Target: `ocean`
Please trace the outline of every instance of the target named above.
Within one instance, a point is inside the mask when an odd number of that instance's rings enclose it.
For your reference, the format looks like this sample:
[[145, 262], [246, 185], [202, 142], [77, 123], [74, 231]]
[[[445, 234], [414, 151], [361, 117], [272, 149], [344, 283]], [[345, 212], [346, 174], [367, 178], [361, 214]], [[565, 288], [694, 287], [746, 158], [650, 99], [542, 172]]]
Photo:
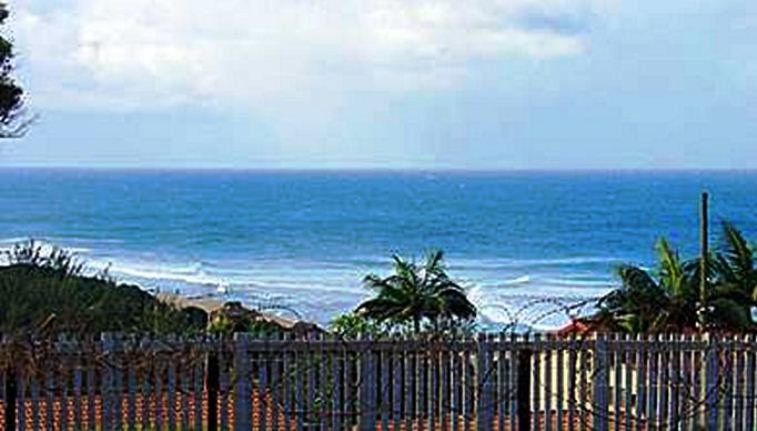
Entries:
[[0, 248], [31, 237], [75, 251], [92, 272], [107, 269], [117, 280], [136, 283], [148, 290], [242, 301], [248, 305], [325, 324], [371, 294], [360, 283], [366, 273], [388, 274], [393, 253], [419, 258], [430, 249], [444, 249], [450, 274], [463, 284], [479, 308], [481, 326], [495, 327], [516, 322], [545, 328], [560, 326], [573, 314], [590, 311], [589, 305], [568, 311], [567, 306], [600, 297], [617, 284], [613, 269], [624, 262], [654, 268], [654, 243], [661, 235], [669, 238], [685, 257], [698, 253], [698, 200], [702, 189], [711, 192], [712, 245], [718, 242], [718, 222], [729, 219], [752, 238], [757, 238], [757, 172], [571, 172], [177, 171], [38, 169], [4, 169], [0, 171]]

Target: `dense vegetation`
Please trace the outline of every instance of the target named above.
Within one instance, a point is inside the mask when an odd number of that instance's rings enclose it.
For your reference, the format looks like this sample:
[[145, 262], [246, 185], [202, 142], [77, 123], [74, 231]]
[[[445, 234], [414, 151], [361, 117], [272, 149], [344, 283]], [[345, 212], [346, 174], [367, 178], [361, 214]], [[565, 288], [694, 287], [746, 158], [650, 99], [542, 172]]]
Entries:
[[32, 241], [14, 247], [7, 255], [8, 265], [0, 268], [0, 333], [50, 334], [61, 333], [94, 333], [114, 331], [157, 333], [182, 333], [203, 330], [206, 323], [203, 318], [190, 310], [184, 311], [172, 307], [136, 286], [117, 283], [105, 275], [84, 276], [84, 266], [74, 256], [59, 249], [54, 249], [48, 253], [43, 251], [42, 246]]
[[707, 274], [704, 292], [700, 290], [701, 270], [701, 258], [683, 260], [664, 238], [657, 243], [658, 259], [658, 268], [652, 272], [629, 264], [618, 269], [621, 286], [599, 301], [598, 323], [605, 328], [635, 333], [672, 331], [679, 332], [689, 332], [701, 330], [739, 332], [757, 330], [757, 326], [752, 317], [752, 311], [757, 305], [757, 269], [754, 262], [754, 251], [741, 232], [729, 223], [723, 223], [721, 243], [706, 259]]

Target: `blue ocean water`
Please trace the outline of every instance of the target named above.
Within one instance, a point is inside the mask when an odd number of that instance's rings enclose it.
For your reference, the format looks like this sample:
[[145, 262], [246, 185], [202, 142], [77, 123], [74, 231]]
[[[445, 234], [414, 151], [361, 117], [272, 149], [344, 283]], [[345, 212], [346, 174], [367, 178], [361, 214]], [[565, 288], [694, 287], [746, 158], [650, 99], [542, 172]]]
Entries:
[[366, 272], [388, 273], [392, 252], [415, 257], [435, 247], [446, 251], [450, 273], [464, 282], [480, 309], [483, 323], [508, 322], [513, 319], [545, 326], [560, 325], [566, 313], [551, 313], [557, 305], [600, 296], [614, 285], [613, 269], [622, 262], [653, 266], [655, 239], [666, 235], [686, 256], [696, 253], [698, 241], [698, 198], [704, 188], [711, 193], [713, 242], [717, 242], [717, 220], [732, 220], [752, 238], [757, 238], [757, 173], [741, 172], [540, 172], [518, 173], [384, 172], [283, 172], [0, 169], [0, 247], [32, 236], [77, 251], [93, 271], [108, 267], [116, 279], [138, 283], [147, 289], [242, 300], [250, 305], [277, 308], [323, 323], [358, 304], [368, 293], [360, 284]]

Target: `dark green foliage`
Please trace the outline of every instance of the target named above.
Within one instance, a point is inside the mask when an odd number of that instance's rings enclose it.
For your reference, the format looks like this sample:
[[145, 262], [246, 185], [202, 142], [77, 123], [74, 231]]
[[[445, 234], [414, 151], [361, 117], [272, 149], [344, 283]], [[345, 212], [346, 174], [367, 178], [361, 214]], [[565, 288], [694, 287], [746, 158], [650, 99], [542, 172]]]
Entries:
[[0, 333], [28, 333], [49, 334], [60, 333], [85, 334], [108, 332], [186, 333], [205, 329], [195, 315], [178, 310], [162, 302], [136, 286], [119, 284], [110, 280], [80, 275], [72, 275], [62, 270], [50, 267], [27, 264], [14, 264], [0, 269]]
[[[26, 118], [23, 108], [23, 90], [18, 83], [11, 75], [14, 68], [13, 60], [14, 54], [12, 42], [4, 36], [0, 35], [0, 138], [9, 138], [22, 136], [26, 131], [33, 119]], [[0, 26], [4, 24], [9, 16], [9, 12], [5, 3], [0, 3]]]
[[721, 244], [707, 259], [707, 284], [704, 298], [700, 296], [699, 288], [701, 267], [699, 259], [683, 261], [664, 239], [658, 243], [658, 270], [653, 274], [634, 266], [623, 266], [617, 271], [622, 285], [600, 300], [598, 317], [607, 328], [635, 333], [671, 331], [685, 332], [702, 329], [724, 331], [747, 331], [756, 330], [757, 326], [751, 317], [751, 308], [757, 306], [757, 273], [755, 269], [753, 251], [741, 233], [731, 223], [724, 223]]
[[475, 319], [477, 311], [474, 305], [467, 299], [465, 290], [448, 276], [443, 264], [443, 252], [435, 251], [428, 255], [424, 264], [420, 265], [405, 260], [397, 255], [393, 256], [395, 273], [385, 278], [372, 274], [365, 277], [364, 282], [367, 287], [377, 293], [376, 297], [361, 304], [357, 309], [357, 313], [361, 316], [381, 322], [388, 322], [396, 324], [412, 324], [414, 333], [420, 332], [422, 323], [426, 322], [435, 330], [439, 330], [443, 327], [453, 327]]
[[351, 312], [340, 315], [331, 321], [329, 329], [334, 333], [346, 340], [351, 340], [356, 339], [361, 336], [369, 336], [375, 339], [380, 338], [387, 334], [391, 329], [389, 325], [383, 324], [371, 319], [365, 317], [356, 313]]

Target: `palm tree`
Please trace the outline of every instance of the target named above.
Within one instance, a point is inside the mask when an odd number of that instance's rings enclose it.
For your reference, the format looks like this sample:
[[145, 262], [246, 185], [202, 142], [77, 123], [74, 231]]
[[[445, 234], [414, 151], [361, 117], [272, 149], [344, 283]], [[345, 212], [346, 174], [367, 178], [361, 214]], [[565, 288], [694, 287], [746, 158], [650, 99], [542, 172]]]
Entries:
[[708, 304], [709, 321], [713, 326], [730, 329], [748, 329], [754, 325], [751, 318], [751, 307], [757, 306], [757, 269], [754, 262], [754, 251], [742, 234], [735, 226], [728, 222], [722, 222], [722, 240], [717, 252], [710, 261], [712, 284], [707, 300]]
[[680, 331], [695, 328], [697, 323], [697, 292], [695, 280], [689, 268], [694, 267], [690, 263], [684, 262], [664, 238], [657, 243], [658, 265], [656, 276], [641, 268], [630, 265], [621, 266], [618, 270], [621, 286], [600, 300], [598, 317], [610, 326], [630, 332], [651, 332], [667, 330], [675, 330]]
[[[631, 332], [650, 332], [670, 330], [714, 329], [735, 331], [754, 330], [756, 326], [751, 317], [751, 307], [757, 306], [757, 269], [754, 262], [754, 252], [741, 233], [732, 224], [725, 222], [723, 226], [722, 243], [718, 250], [710, 255], [707, 260], [706, 289], [704, 298], [699, 297], [698, 285], [701, 269], [699, 258], [683, 262], [665, 239], [658, 241], [658, 270], [654, 275], [641, 268], [627, 265], [619, 268], [618, 273], [622, 285], [600, 300], [597, 318], [607, 326]], [[703, 316], [703, 321], [698, 322], [697, 316]]]
[[364, 280], [365, 286], [377, 293], [376, 297], [360, 304], [357, 309], [357, 313], [367, 318], [383, 322], [407, 323], [412, 322], [414, 333], [420, 332], [422, 320], [427, 319], [437, 328], [441, 321], [449, 322], [470, 321], [476, 317], [476, 307], [467, 299], [464, 289], [447, 275], [443, 262], [443, 252], [433, 251], [427, 255], [425, 263], [420, 266], [397, 255], [393, 256], [394, 274], [384, 278], [374, 274], [367, 275]]

